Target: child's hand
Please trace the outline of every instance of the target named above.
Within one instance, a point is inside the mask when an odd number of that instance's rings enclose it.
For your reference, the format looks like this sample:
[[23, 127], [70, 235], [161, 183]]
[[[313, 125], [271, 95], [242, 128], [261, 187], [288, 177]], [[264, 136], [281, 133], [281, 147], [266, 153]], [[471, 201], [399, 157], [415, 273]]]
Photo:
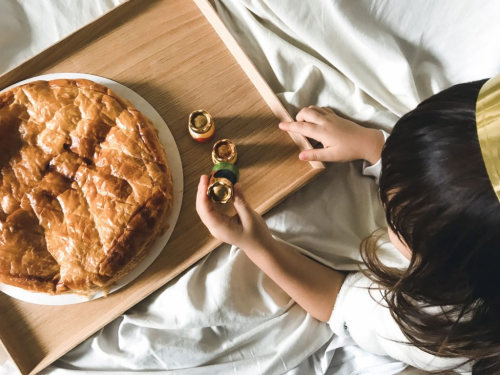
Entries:
[[214, 209], [212, 203], [207, 195], [208, 181], [208, 175], [201, 176], [198, 188], [196, 206], [197, 211], [202, 221], [207, 227], [212, 235], [216, 238], [222, 241], [236, 246], [244, 250], [259, 249], [266, 248], [275, 241], [263, 218], [249, 206], [245, 200], [240, 183], [235, 184], [234, 189], [235, 194], [233, 199], [234, 205], [237, 215], [232, 217], [218, 212]]
[[365, 128], [353, 122], [337, 116], [331, 109], [312, 106], [301, 109], [296, 118], [297, 122], [285, 123], [280, 123], [279, 127], [283, 130], [301, 134], [307, 137], [312, 138], [322, 143], [324, 147], [323, 149], [303, 150], [298, 157], [302, 160], [307, 161], [317, 160], [319, 161], [342, 162], [363, 159], [375, 164], [380, 158], [382, 149], [385, 141], [383, 135], [380, 131], [373, 129]]

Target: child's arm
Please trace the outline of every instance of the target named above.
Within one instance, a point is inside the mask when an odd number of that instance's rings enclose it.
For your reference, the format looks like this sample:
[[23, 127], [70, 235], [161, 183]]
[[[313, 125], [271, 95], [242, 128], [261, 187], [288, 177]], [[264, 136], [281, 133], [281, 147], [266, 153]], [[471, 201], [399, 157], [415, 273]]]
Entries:
[[331, 162], [343, 162], [361, 159], [374, 164], [380, 159], [385, 140], [383, 134], [377, 130], [363, 127], [353, 122], [337, 116], [331, 109], [312, 106], [301, 110], [297, 116], [297, 122], [284, 123], [280, 123], [279, 127], [283, 130], [301, 134], [309, 138], [312, 138], [322, 143], [324, 148], [320, 149], [306, 150], [300, 153], [299, 158], [306, 161], [315, 160]]
[[343, 273], [329, 268], [305, 256], [289, 245], [275, 240], [262, 217], [251, 208], [244, 199], [240, 184], [235, 184], [234, 206], [238, 214], [233, 217], [221, 214], [214, 209], [206, 193], [208, 185], [208, 176], [202, 176], [199, 184], [197, 198], [197, 210], [200, 217], [215, 238], [240, 247], [254, 263], [260, 268], [303, 308], [316, 319], [327, 322], [330, 317], [338, 294], [345, 277]]
[[[208, 182], [207, 176], [201, 176], [197, 197], [197, 210], [200, 217], [213, 236], [224, 242], [237, 246], [243, 250], [251, 260], [312, 316], [322, 321], [326, 321], [330, 318], [337, 296], [345, 278], [343, 273], [329, 268], [303, 255], [290, 245], [274, 240], [264, 220], [245, 202], [240, 184], [235, 184], [235, 193], [234, 206], [238, 215], [231, 217], [218, 213], [213, 207], [206, 193]], [[380, 131], [362, 127], [336, 115], [329, 109], [311, 106], [299, 112], [296, 122], [279, 124], [281, 129], [298, 133], [321, 142], [325, 148], [302, 151], [299, 156], [301, 160], [348, 161], [362, 159], [374, 164], [379, 160], [385, 139]]]

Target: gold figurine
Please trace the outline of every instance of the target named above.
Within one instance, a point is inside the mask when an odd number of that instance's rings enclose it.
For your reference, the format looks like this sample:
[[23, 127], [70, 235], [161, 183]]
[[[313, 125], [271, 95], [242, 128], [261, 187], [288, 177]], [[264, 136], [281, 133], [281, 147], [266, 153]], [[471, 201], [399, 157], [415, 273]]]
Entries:
[[239, 169], [233, 164], [226, 162], [222, 162], [215, 165], [212, 170], [207, 191], [207, 194], [214, 203], [220, 203], [224, 204], [230, 201], [233, 197], [234, 185], [239, 181]]
[[192, 138], [201, 143], [205, 143], [210, 141], [213, 137], [215, 132], [215, 124], [211, 115], [207, 111], [203, 110], [196, 110], [191, 113], [189, 117], [189, 124], [188, 126], [190, 134]]
[[237, 158], [237, 152], [236, 145], [231, 141], [227, 139], [223, 139], [216, 142], [213, 147], [212, 152], [212, 160], [214, 164], [222, 162], [227, 162], [235, 165]]

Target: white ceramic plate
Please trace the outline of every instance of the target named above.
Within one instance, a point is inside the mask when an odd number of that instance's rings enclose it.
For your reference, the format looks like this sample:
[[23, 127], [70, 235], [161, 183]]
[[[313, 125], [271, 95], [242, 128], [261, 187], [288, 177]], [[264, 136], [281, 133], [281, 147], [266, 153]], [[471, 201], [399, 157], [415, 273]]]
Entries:
[[[146, 258], [124, 277], [120, 279], [110, 288], [109, 293], [116, 291], [131, 282], [147, 269], [156, 259], [167, 243], [175, 227], [180, 212], [183, 194], [183, 173], [180, 155], [175, 141], [166, 123], [155, 109], [144, 99], [132, 90], [117, 82], [98, 76], [76, 73], [59, 73], [38, 76], [20, 82], [2, 91], [30, 82], [40, 80], [67, 79], [87, 79], [107, 86], [123, 98], [127, 99], [140, 111], [147, 116], [158, 131], [159, 138], [165, 149], [173, 180], [174, 190], [174, 203], [173, 210], [168, 220], [169, 227], [166, 233], [157, 239]], [[75, 294], [57, 295], [30, 292], [23, 289], [0, 283], [0, 291], [14, 298], [35, 304], [48, 305], [66, 305], [80, 303], [103, 297], [103, 293], [99, 292], [89, 297], [83, 297]]]

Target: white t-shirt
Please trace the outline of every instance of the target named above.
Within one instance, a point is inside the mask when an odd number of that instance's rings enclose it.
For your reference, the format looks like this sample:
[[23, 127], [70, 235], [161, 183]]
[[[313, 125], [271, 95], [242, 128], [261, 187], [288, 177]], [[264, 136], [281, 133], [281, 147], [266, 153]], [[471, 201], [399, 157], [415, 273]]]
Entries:
[[[344, 337], [350, 336], [360, 347], [372, 353], [380, 355], [387, 355], [417, 368], [428, 371], [442, 371], [451, 369], [465, 361], [461, 359], [442, 358], [431, 355], [409, 344], [406, 338], [393, 317], [382, 296], [382, 291], [369, 288], [375, 284], [360, 272], [348, 274], [340, 290], [331, 316], [328, 322], [335, 334]], [[381, 160], [372, 166], [365, 164], [363, 170], [363, 174], [374, 177], [378, 180], [381, 170]], [[466, 365], [454, 371], [461, 373], [471, 373], [471, 365]], [[383, 132], [387, 140], [388, 134]]]

